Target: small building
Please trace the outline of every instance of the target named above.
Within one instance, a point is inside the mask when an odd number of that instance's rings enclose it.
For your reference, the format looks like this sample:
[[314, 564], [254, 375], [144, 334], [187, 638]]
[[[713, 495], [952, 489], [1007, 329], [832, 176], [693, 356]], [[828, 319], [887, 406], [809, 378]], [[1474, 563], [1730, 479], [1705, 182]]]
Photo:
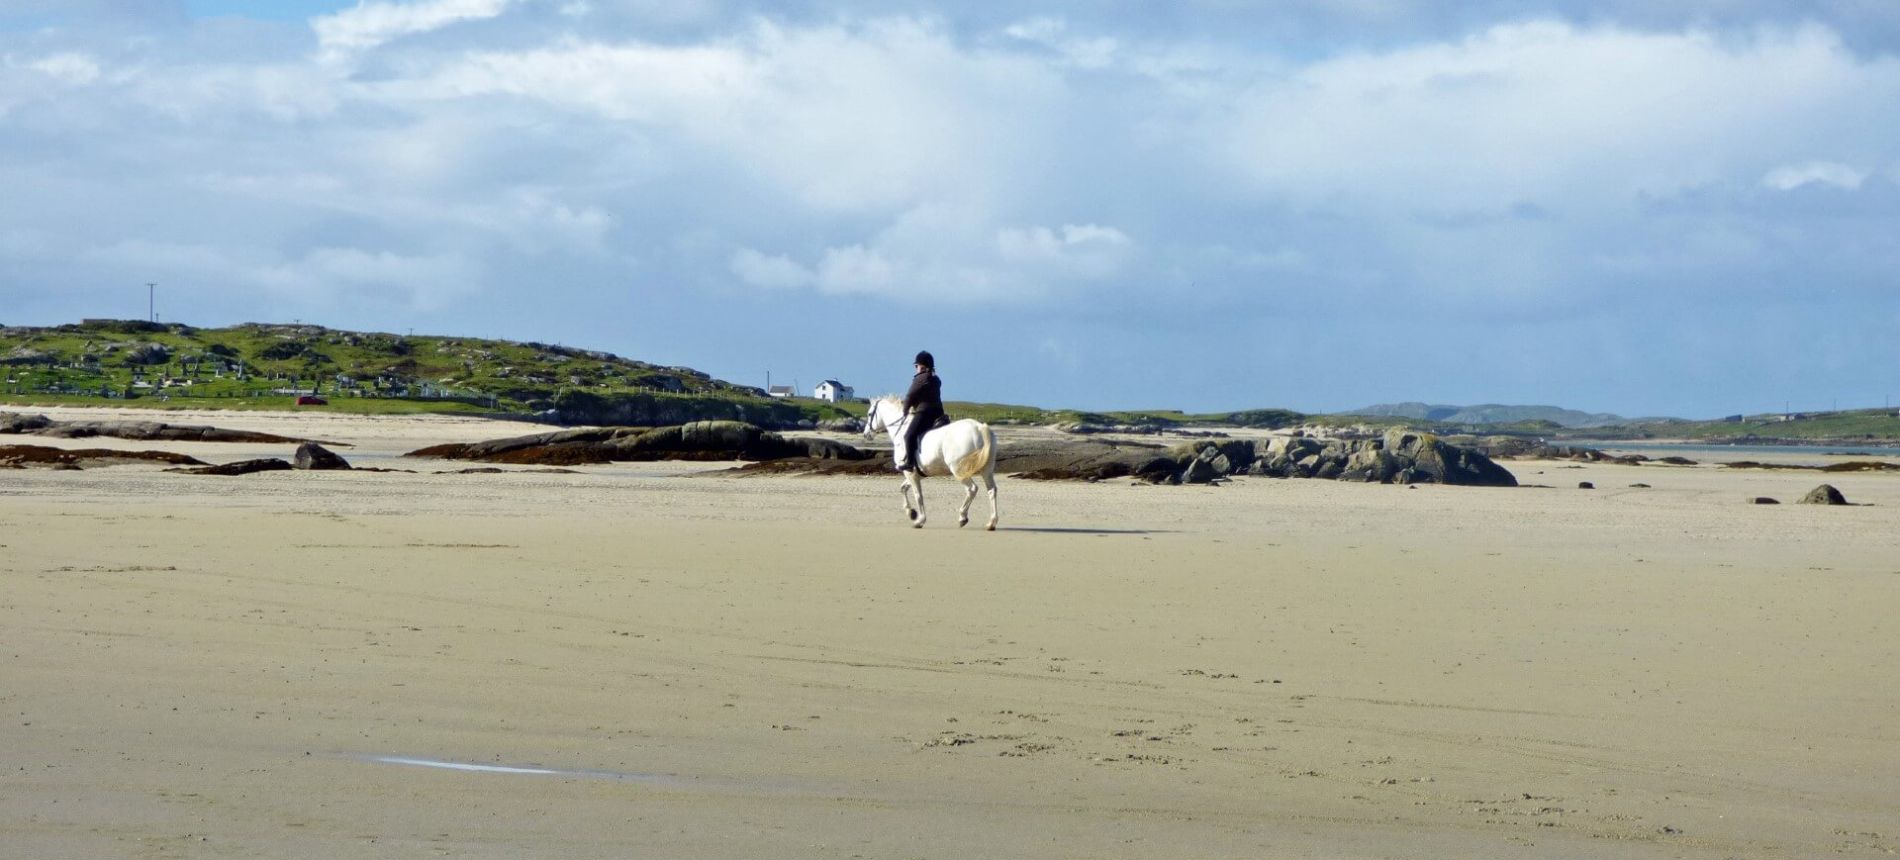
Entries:
[[835, 403], [851, 401], [855, 396], [854, 389], [835, 380], [827, 379], [818, 384], [814, 390], [814, 398]]
[[768, 387], [768, 396], [776, 398], [788, 398], [796, 395], [795, 389], [791, 386], [783, 385], [773, 385]]

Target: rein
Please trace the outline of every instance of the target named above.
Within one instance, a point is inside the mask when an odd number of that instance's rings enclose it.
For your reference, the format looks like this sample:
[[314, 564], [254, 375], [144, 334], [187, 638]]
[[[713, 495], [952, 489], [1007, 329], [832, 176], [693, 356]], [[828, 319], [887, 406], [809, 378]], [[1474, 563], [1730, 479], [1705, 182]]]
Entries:
[[[900, 405], [894, 408], [900, 409], [900, 416], [895, 422], [887, 421], [885, 425], [886, 430], [891, 431], [898, 431], [911, 420], [913, 416], [910, 412], [903, 410]], [[890, 402], [888, 401], [879, 401], [882, 402]]]

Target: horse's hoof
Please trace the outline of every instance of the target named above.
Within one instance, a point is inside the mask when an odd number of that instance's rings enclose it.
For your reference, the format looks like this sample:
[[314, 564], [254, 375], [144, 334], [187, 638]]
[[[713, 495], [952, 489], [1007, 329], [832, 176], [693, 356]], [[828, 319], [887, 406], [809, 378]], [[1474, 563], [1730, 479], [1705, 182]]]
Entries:
[[916, 517], [913, 522], [913, 528], [920, 529], [924, 527], [925, 521], [924, 517]]
[[968, 522], [968, 517], [959, 518], [958, 525], [959, 528], [967, 526]]
[[907, 514], [910, 520], [914, 522], [919, 521], [919, 514], [914, 510], [907, 510]]
[[996, 524], [993, 522], [986, 524], [986, 531], [990, 531], [992, 532], [996, 530]]

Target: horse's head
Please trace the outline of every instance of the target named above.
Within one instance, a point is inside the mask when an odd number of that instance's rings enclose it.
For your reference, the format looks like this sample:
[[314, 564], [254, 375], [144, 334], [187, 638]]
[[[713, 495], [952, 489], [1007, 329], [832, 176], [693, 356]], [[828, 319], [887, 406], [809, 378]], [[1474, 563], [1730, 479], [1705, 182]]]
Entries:
[[873, 439], [876, 433], [885, 430], [888, 425], [882, 407], [886, 398], [878, 397], [870, 401], [867, 415], [861, 424], [864, 438], [868, 440]]

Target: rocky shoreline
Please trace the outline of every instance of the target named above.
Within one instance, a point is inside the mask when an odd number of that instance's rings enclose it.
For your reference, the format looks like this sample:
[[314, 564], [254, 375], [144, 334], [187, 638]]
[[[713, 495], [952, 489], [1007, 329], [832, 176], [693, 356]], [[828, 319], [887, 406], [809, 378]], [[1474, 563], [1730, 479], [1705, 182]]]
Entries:
[[104, 437], [141, 441], [164, 441], [297, 444], [308, 440], [260, 432], [235, 430], [199, 425], [174, 425], [162, 422], [121, 420], [57, 422], [42, 414], [0, 413], [0, 434], [27, 435], [70, 439]]

